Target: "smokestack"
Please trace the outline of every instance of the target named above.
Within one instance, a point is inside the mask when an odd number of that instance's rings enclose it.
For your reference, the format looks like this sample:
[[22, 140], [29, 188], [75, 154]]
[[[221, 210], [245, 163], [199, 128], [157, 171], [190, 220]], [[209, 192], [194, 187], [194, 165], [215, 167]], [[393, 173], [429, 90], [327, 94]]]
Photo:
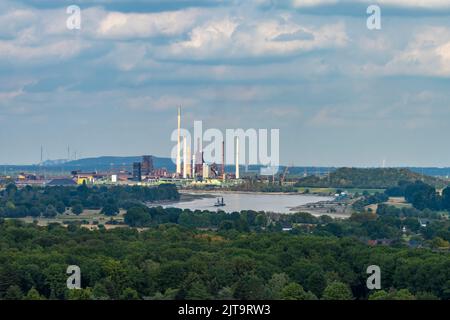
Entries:
[[187, 154], [187, 162], [186, 160], [187, 166], [186, 171], [187, 177], [190, 177], [191, 175], [191, 150], [189, 145], [188, 145], [186, 150]]
[[181, 175], [181, 147], [180, 143], [181, 123], [181, 106], [179, 106], [178, 109], [178, 122], [177, 149], [176, 169], [176, 173], [178, 176]]
[[192, 178], [195, 178], [196, 162], [196, 157], [194, 152], [192, 160]]
[[236, 179], [237, 179], [241, 178], [239, 176], [239, 139], [240, 138], [236, 137], [236, 169], [235, 173]]
[[187, 140], [185, 136], [183, 138], [183, 178], [186, 179], [187, 177], [187, 169], [188, 165], [187, 152]]
[[224, 154], [225, 147], [225, 143], [223, 139], [222, 144], [222, 180], [225, 181], [225, 153]]

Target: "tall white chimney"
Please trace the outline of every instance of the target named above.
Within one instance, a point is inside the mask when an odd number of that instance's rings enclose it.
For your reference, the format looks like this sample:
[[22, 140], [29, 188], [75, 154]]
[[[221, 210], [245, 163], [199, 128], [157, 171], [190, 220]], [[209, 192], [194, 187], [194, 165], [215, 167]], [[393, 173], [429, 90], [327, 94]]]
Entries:
[[181, 144], [180, 146], [181, 140], [180, 142], [181, 136], [180, 138], [181, 130], [181, 106], [179, 106], [178, 109], [178, 131], [177, 150], [176, 169], [176, 173], [178, 176], [181, 175]]
[[187, 163], [186, 169], [186, 173], [187, 177], [191, 177], [191, 149], [189, 144], [188, 143], [186, 151], [187, 155], [187, 159], [186, 163]]
[[239, 137], [236, 137], [236, 169], [235, 173], [236, 179], [237, 179], [241, 178], [239, 176]]
[[188, 158], [187, 153], [187, 140], [185, 136], [183, 138], [183, 178], [186, 179], [187, 177]]
[[194, 178], [195, 178], [195, 174], [196, 158], [195, 153], [193, 153], [192, 160], [192, 173], [191, 177]]

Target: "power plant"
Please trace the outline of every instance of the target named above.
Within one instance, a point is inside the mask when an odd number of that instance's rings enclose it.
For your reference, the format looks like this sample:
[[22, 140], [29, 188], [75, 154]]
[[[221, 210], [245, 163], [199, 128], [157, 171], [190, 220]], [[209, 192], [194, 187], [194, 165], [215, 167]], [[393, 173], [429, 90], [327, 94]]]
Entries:
[[[188, 187], [191, 186], [215, 186], [232, 185], [242, 182], [240, 178], [239, 165], [240, 161], [239, 154], [239, 136], [232, 141], [234, 145], [231, 151], [235, 151], [235, 156], [230, 158], [234, 160], [235, 170], [234, 174], [225, 172], [226, 164], [225, 150], [230, 150], [225, 148], [225, 140], [223, 139], [216, 144], [218, 154], [216, 158], [220, 163], [213, 162], [207, 163], [205, 160], [205, 154], [203, 148], [202, 139], [197, 137], [197, 143], [191, 148], [190, 136], [182, 135], [182, 113], [181, 106], [177, 106], [177, 138], [175, 172], [170, 172], [165, 168], [155, 168], [153, 155], [143, 155], [140, 162], [133, 159], [132, 163], [114, 168], [112, 162], [110, 168], [102, 172], [83, 172], [79, 170], [71, 171], [71, 179], [66, 176], [66, 180], [70, 180], [74, 184], [113, 184], [142, 185], [155, 185], [165, 183], [170, 183]], [[32, 177], [24, 174], [17, 182], [24, 185], [31, 184], [37, 185], [41, 184], [45, 185], [52, 179], [44, 175]], [[43, 158], [43, 148], [41, 145], [41, 160], [39, 164], [40, 168], [44, 165]], [[68, 160], [65, 162], [70, 161], [70, 148], [68, 145], [67, 150]]]
[[215, 185], [224, 183], [228, 180], [236, 181], [240, 179], [239, 166], [239, 138], [236, 136], [236, 143], [235, 172], [234, 176], [228, 175], [229, 180], [225, 171], [225, 141], [223, 140], [221, 144], [221, 150], [222, 154], [221, 161], [222, 163], [219, 165], [215, 163], [205, 163], [204, 154], [200, 138], [197, 139], [197, 150], [191, 154], [191, 148], [190, 150], [191, 141], [188, 141], [189, 138], [181, 135], [181, 108], [179, 105], [177, 115], [177, 138], [176, 171], [173, 177], [175, 179], [181, 179], [193, 184], [213, 184]]

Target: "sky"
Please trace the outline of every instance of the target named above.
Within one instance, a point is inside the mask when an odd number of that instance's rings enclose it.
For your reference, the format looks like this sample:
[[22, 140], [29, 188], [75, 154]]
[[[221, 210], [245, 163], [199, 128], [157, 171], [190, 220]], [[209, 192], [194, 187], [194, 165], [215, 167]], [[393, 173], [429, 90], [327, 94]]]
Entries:
[[[143, 155], [169, 156], [174, 144], [169, 137], [176, 126], [177, 105], [182, 105], [183, 127], [191, 130], [194, 120], [202, 120], [204, 128], [233, 129], [280, 129], [280, 162], [285, 165], [342, 166], [416, 166], [450, 166], [450, 153], [447, 146], [450, 130], [450, 0], [179, 0], [175, 1], [73, 0], [1, 0], [0, 5], [0, 164], [30, 164], [39, 162], [41, 144], [44, 149], [44, 159], [67, 158], [67, 146], [80, 157]], [[375, 3], [381, 8], [381, 30], [368, 30], [366, 7]], [[78, 5], [81, 9], [81, 29], [69, 30], [66, 25], [68, 5]]]

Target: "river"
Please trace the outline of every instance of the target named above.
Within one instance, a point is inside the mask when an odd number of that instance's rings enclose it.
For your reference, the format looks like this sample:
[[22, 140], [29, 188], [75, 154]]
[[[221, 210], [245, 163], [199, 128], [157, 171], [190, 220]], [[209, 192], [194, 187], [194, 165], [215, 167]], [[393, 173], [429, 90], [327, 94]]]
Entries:
[[[254, 193], [229, 192], [223, 193], [218, 192], [205, 194], [203, 198], [200, 193], [185, 193], [187, 199], [182, 198], [180, 201], [161, 205], [164, 207], [174, 207], [183, 209], [216, 211], [218, 209], [228, 212], [247, 210], [261, 211], [281, 213], [294, 213], [289, 209], [302, 205], [324, 201], [334, 200], [334, 197], [329, 197], [313, 195], [291, 194]], [[223, 198], [226, 205], [221, 207], [215, 207], [214, 205], [218, 198]], [[193, 198], [188, 196], [196, 196]]]

